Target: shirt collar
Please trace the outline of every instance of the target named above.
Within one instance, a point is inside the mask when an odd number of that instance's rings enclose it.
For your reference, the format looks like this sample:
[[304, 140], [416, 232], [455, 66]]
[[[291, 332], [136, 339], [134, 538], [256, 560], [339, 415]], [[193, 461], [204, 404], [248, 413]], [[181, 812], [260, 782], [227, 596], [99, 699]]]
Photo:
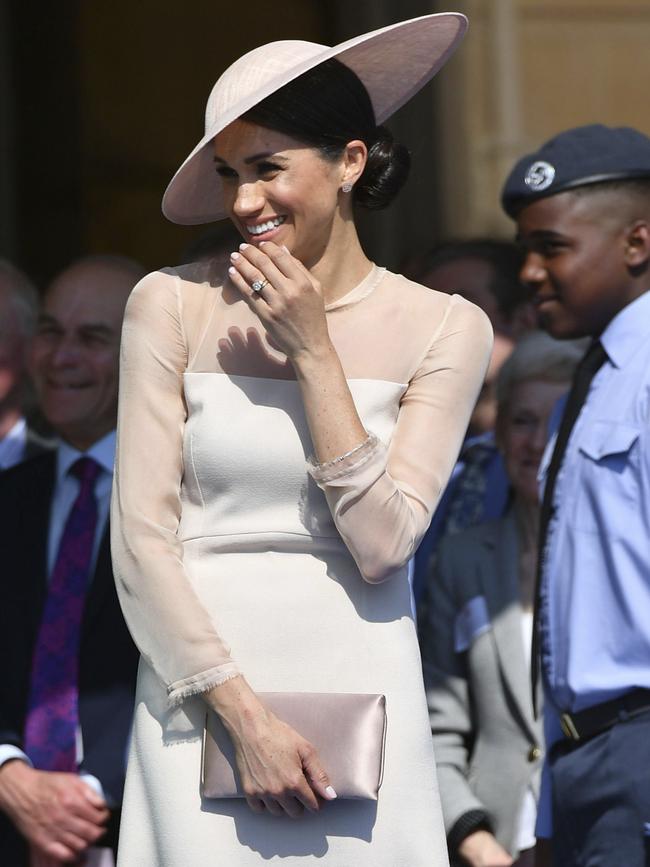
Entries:
[[22, 453], [26, 439], [26, 423], [25, 419], [21, 417], [0, 441], [0, 467], [5, 467], [5, 462], [9, 464], [13, 463], [15, 457]]
[[495, 444], [495, 435], [493, 431], [488, 431], [483, 433], [467, 436], [463, 444], [463, 450], [477, 445], [494, 446]]
[[610, 360], [615, 367], [620, 368], [630, 359], [640, 343], [647, 341], [648, 335], [648, 324], [650, 320], [650, 290], [646, 292], [622, 309], [608, 325], [602, 334], [600, 340]]
[[77, 459], [83, 456], [91, 457], [100, 465], [103, 471], [110, 475], [113, 474], [116, 440], [116, 431], [112, 430], [84, 452], [78, 450], [69, 444], [61, 440], [57, 452], [57, 466], [56, 470], [57, 484], [63, 479]]

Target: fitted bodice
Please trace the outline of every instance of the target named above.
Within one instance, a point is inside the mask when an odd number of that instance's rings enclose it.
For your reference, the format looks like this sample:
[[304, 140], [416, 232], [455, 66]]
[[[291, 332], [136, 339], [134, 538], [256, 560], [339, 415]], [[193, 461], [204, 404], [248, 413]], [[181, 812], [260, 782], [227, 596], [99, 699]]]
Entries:
[[[267, 545], [275, 534], [281, 544], [304, 548], [310, 536], [318, 547], [318, 538], [343, 544], [323, 493], [306, 470], [311, 453], [311, 442], [298, 385], [295, 381], [234, 376], [218, 373], [186, 372], [184, 379], [184, 392], [188, 413], [183, 442], [184, 475], [182, 485], [182, 505], [179, 537], [184, 540], [200, 537], [229, 537], [235, 534], [250, 536], [250, 544], [255, 545], [257, 536], [264, 535]], [[351, 380], [349, 384], [358, 412], [365, 426], [387, 444], [391, 439], [405, 385], [377, 380]], [[246, 547], [246, 538], [237, 543]]]

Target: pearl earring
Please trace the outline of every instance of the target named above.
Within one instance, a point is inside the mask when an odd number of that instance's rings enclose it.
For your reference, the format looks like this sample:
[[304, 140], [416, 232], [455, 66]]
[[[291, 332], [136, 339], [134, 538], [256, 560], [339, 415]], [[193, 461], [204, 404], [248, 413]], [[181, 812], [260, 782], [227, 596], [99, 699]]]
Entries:
[[344, 182], [341, 188], [342, 192], [347, 193], [351, 192], [352, 188], [352, 184], [348, 182]]

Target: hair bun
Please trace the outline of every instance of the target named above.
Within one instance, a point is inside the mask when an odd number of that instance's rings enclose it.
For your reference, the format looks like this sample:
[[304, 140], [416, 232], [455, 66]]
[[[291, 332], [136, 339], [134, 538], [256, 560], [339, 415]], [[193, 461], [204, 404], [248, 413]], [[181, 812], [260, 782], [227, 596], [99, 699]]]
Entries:
[[380, 209], [389, 205], [405, 183], [410, 169], [410, 153], [406, 147], [394, 141], [391, 133], [385, 126], [378, 126], [375, 131], [376, 136], [369, 148], [367, 162], [363, 173], [355, 185], [354, 199], [359, 206], [370, 209]]

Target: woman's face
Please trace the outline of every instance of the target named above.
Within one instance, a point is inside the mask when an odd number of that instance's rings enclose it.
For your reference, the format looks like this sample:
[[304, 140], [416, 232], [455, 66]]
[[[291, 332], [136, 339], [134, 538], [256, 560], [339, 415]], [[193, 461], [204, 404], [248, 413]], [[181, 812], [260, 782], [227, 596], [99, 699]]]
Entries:
[[516, 496], [530, 503], [538, 503], [538, 491], [537, 474], [541, 458], [547, 442], [549, 421], [555, 403], [568, 390], [569, 382], [554, 382], [537, 379], [531, 379], [516, 383], [512, 388], [508, 402], [499, 412], [497, 431], [498, 443], [504, 455], [506, 471]]
[[258, 245], [263, 240], [286, 246], [293, 255], [309, 267], [321, 258], [331, 238], [333, 224], [338, 210], [339, 192], [343, 179], [343, 160], [334, 162], [324, 159], [317, 150], [286, 135], [240, 119], [235, 121], [216, 136], [214, 147], [215, 169], [221, 178], [226, 206], [232, 220], [246, 241]]

